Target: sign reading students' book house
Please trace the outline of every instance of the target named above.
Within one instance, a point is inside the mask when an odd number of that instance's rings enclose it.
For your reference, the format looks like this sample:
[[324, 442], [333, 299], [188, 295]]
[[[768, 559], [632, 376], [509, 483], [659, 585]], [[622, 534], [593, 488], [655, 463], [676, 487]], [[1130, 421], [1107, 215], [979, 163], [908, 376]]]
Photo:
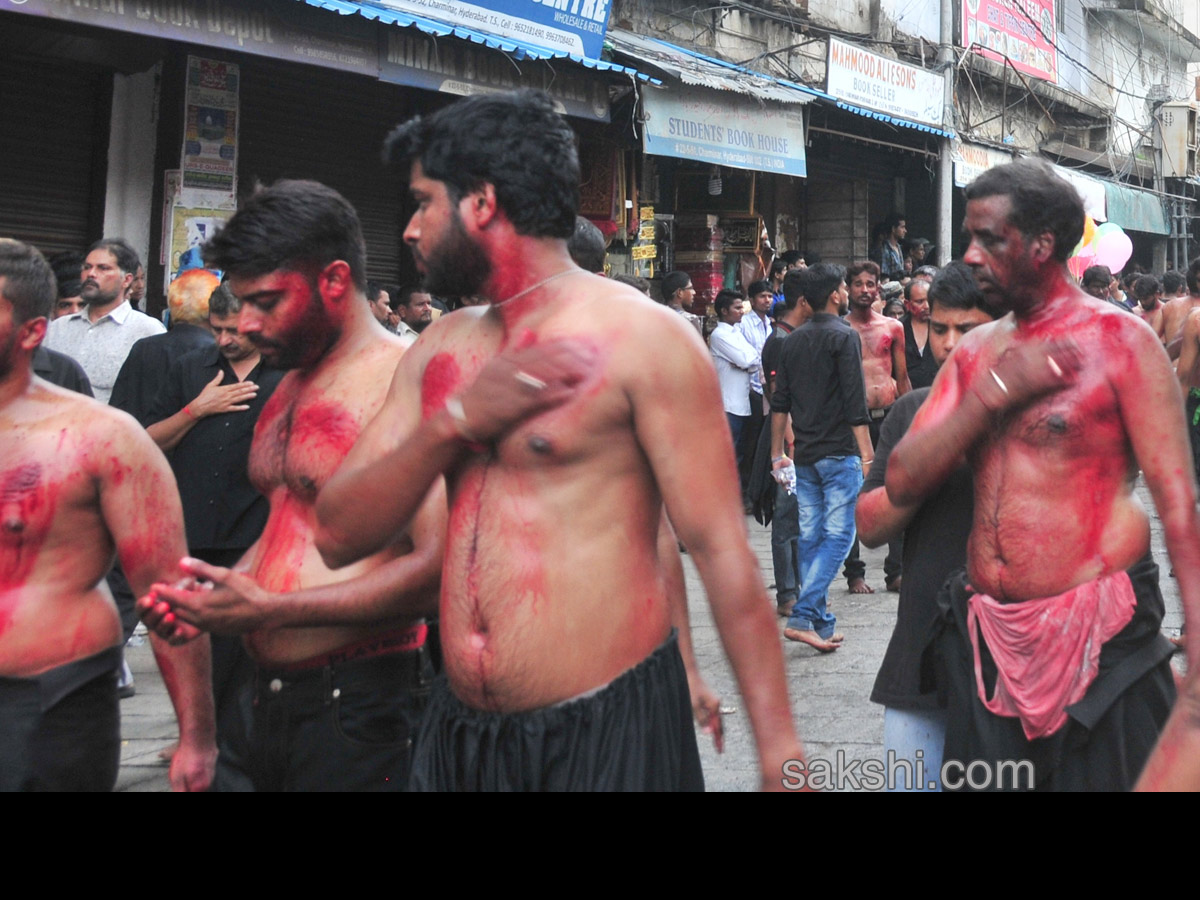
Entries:
[[786, 104], [761, 103], [743, 95], [692, 88], [681, 85], [664, 90], [647, 89], [642, 97], [646, 119], [644, 130], [645, 153], [691, 160], [733, 168], [805, 177], [807, 173], [803, 118], [800, 107]]

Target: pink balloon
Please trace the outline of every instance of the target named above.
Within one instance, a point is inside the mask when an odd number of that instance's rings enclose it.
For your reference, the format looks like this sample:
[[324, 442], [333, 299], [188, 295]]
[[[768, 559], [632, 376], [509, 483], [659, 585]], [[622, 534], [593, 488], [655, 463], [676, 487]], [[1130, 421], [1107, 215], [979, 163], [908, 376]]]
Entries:
[[1096, 258], [1089, 247], [1079, 254], [1068, 259], [1068, 266], [1069, 270], [1076, 279], [1081, 279], [1084, 271], [1089, 267], [1096, 263]]
[[1128, 235], [1123, 232], [1110, 232], [1098, 238], [1095, 245], [1096, 264], [1107, 266], [1114, 273], [1118, 273], [1124, 268], [1132, 254], [1132, 242]]

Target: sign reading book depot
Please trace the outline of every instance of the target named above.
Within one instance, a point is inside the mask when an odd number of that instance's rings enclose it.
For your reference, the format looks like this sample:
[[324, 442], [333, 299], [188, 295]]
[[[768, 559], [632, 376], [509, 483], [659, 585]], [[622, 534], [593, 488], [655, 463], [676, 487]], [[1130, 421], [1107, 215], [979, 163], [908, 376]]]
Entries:
[[827, 92], [841, 100], [901, 118], [939, 127], [943, 127], [943, 81], [938, 75], [915, 66], [869, 52], [853, 45], [831, 38], [827, 71]]
[[735, 168], [805, 177], [807, 173], [802, 111], [799, 106], [774, 103], [761, 104], [743, 95], [689, 88], [679, 85], [667, 90], [648, 90], [642, 95], [645, 113], [644, 148], [646, 153], [692, 160]]
[[473, 3], [456, 0], [377, 0], [382, 6], [511, 39], [559, 53], [567, 53], [600, 59], [611, 6], [610, 0], [477, 0]]

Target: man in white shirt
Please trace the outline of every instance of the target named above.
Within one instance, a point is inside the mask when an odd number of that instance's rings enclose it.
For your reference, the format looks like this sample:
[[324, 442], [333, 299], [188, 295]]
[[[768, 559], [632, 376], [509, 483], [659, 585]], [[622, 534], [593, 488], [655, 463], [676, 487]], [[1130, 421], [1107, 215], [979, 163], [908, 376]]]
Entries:
[[141, 338], [164, 333], [166, 329], [161, 322], [134, 309], [126, 297], [140, 267], [138, 254], [123, 239], [103, 239], [91, 247], [82, 266], [80, 295], [86, 307], [79, 312], [53, 320], [49, 325], [45, 344], [51, 349], [71, 356], [81, 365], [91, 382], [95, 399], [108, 404], [117, 375], [132, 346]]
[[773, 325], [770, 314], [774, 297], [772, 286], [768, 279], [751, 282], [748, 288], [748, 308], [737, 328], [754, 349], [761, 363], [750, 374], [750, 389], [749, 396], [750, 416], [743, 433], [739, 470], [744, 502], [749, 505], [748, 482], [764, 420], [764, 403], [761, 361], [762, 350], [773, 329]]
[[726, 289], [719, 292], [713, 304], [719, 321], [710, 338], [709, 343], [721, 390], [724, 410], [729, 423], [736, 457], [740, 468], [743, 430], [750, 417], [750, 402], [749, 397], [751, 373], [760, 368], [760, 355], [737, 328], [744, 314], [743, 300], [739, 291]]

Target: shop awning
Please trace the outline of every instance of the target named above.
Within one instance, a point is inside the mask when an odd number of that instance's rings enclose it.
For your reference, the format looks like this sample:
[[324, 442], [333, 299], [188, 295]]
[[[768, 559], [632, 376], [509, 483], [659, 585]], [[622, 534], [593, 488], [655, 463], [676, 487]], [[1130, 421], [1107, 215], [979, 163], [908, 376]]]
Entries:
[[773, 100], [803, 105], [825, 94], [801, 84], [777, 78], [663, 41], [610, 27], [607, 38], [617, 52], [640, 61], [644, 61], [687, 84], [740, 93], [764, 100]]
[[405, 27], [413, 27], [427, 34], [437, 37], [452, 36], [507, 53], [519, 60], [568, 59], [586, 67], [600, 71], [610, 71], [634, 77], [646, 82], [659, 83], [659, 81], [630, 67], [567, 52], [557, 52], [493, 34], [443, 22], [356, 0], [302, 0], [308, 5], [345, 15], [358, 14], [369, 20]]
[[825, 97], [832, 102], [835, 102], [838, 108], [866, 117], [891, 124], [909, 128], [947, 138], [956, 138], [956, 133], [951, 130], [946, 130], [926, 124], [908, 120], [880, 112], [856, 106], [831, 97]]
[[1104, 185], [1106, 195], [1108, 220], [1120, 225], [1123, 229], [1162, 235], [1170, 235], [1171, 231], [1161, 198], [1153, 193], [1106, 181]]

